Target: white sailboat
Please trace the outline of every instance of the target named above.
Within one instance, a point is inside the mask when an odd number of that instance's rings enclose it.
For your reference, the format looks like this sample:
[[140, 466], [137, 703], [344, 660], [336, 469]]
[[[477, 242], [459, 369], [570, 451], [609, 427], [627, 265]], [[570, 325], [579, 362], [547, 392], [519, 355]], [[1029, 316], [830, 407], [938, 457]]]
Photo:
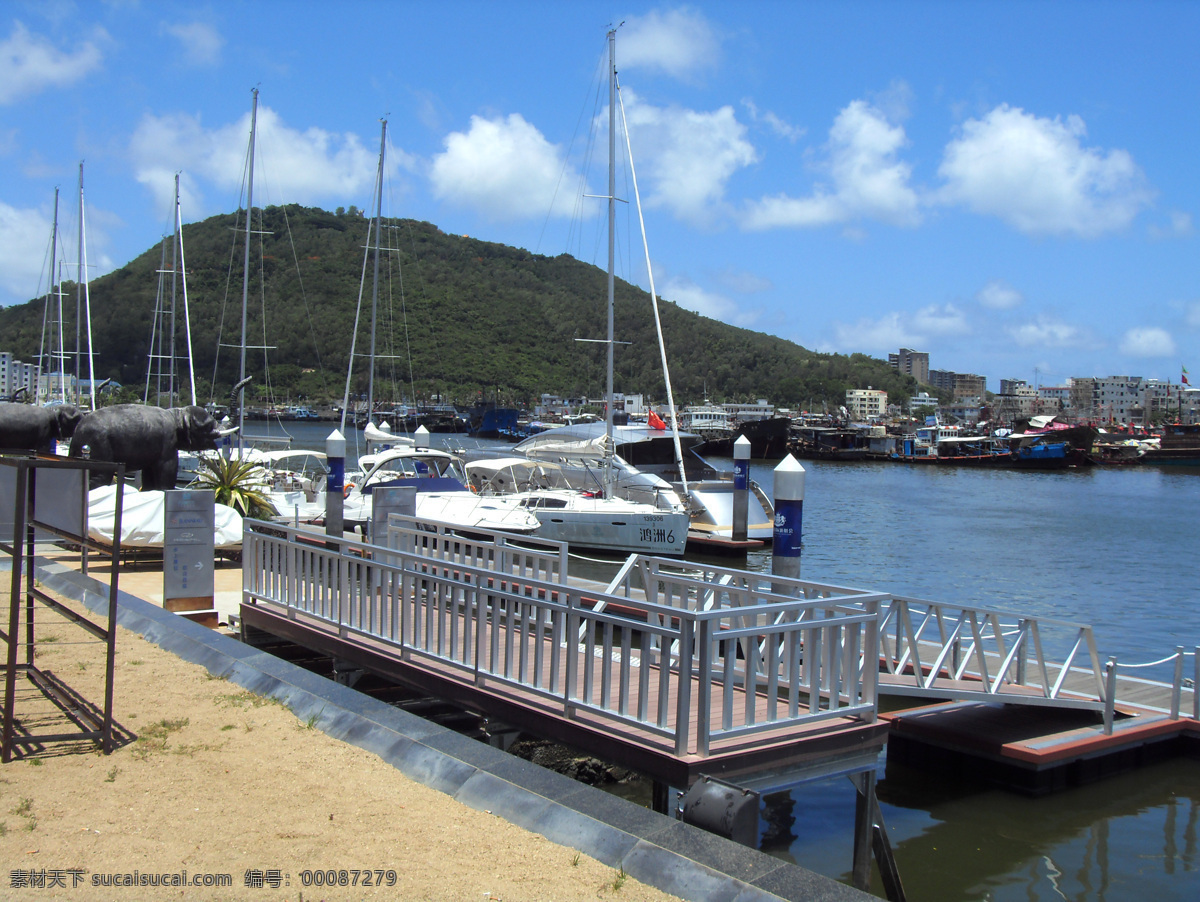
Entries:
[[[618, 93], [615, 51], [615, 30], [608, 32], [609, 128], [608, 178], [607, 355], [606, 408], [603, 441], [593, 442], [559, 467], [542, 457], [540, 467], [534, 454], [524, 463], [510, 459], [499, 461], [476, 460], [472, 465], [476, 484], [483, 492], [508, 492], [526, 508], [536, 512], [541, 523], [537, 536], [568, 543], [572, 548], [678, 557], [684, 553], [690, 519], [688, 510], [670, 486], [657, 477], [644, 477], [616, 458], [614, 438], [614, 385], [615, 205], [616, 116]], [[515, 446], [519, 452], [533, 446], [546, 450], [556, 446], [556, 430], [549, 430]], [[552, 471], [557, 481], [553, 486], [547, 482]], [[628, 490], [636, 484], [637, 493]], [[593, 481], [588, 485], [584, 474]]]
[[95, 382], [86, 252], [83, 162], [79, 163], [78, 188], [78, 251], [76, 283], [76, 307], [73, 318], [75, 331], [74, 352], [67, 351], [67, 320], [64, 312], [63, 263], [60, 259], [59, 190], [55, 190], [54, 211], [41, 343], [32, 391], [37, 403], [45, 405], [71, 404], [84, 407], [84, 357], [86, 353], [88, 396], [87, 407], [95, 409]]
[[[407, 486], [416, 489], [415, 516], [465, 529], [496, 530], [530, 535], [540, 526], [537, 517], [512, 499], [483, 498], [469, 490], [461, 460], [451, 453], [428, 447], [428, 432], [420, 428], [417, 439], [391, 436], [389, 432], [368, 420], [364, 435], [383, 450], [359, 456], [358, 471], [346, 473], [342, 515], [347, 528], [366, 530], [372, 518], [373, 496], [376, 487]], [[382, 252], [382, 198], [384, 186], [387, 122], [382, 122], [374, 217], [370, 223], [363, 266], [364, 280], [368, 263], [373, 263], [372, 304], [370, 326], [368, 412], [373, 411], [379, 269]], [[311, 486], [297, 491], [267, 491], [282, 519], [296, 519], [306, 522], [324, 522], [326, 499], [324, 487]], [[350, 352], [340, 427], [345, 436], [363, 296], [360, 288]]]

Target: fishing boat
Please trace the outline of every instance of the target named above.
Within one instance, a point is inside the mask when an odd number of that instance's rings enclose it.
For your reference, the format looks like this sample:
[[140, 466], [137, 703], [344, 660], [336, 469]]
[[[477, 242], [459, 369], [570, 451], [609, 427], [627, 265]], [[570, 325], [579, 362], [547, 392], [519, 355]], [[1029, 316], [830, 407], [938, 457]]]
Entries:
[[1164, 425], [1156, 447], [1149, 443], [1138, 459], [1143, 464], [1200, 467], [1200, 424], [1173, 423]]

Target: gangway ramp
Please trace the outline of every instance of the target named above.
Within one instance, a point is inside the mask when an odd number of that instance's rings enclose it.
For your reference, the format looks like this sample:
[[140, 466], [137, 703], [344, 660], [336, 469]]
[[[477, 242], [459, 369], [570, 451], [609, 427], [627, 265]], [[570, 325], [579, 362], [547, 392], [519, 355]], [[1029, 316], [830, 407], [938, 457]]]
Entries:
[[[788, 596], [842, 606], [869, 605], [879, 613], [878, 694], [923, 699], [944, 699], [1104, 711], [1106, 686], [1092, 628], [1085, 624], [1013, 614], [985, 608], [933, 602], [848, 587], [662, 558], [639, 558], [628, 563], [608, 590], [616, 594], [641, 592], [661, 603], [699, 610], [726, 609], [733, 611]], [[755, 649], [760, 668], [770, 666], [768, 641], [763, 636]], [[1052, 656], [1043, 637], [1048, 633], [1060, 655]]]

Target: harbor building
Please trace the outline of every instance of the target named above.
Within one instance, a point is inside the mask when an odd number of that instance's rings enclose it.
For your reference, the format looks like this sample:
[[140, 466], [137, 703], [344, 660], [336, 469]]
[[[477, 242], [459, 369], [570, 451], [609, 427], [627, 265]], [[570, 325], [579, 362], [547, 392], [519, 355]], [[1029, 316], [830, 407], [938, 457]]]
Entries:
[[875, 390], [868, 386], [866, 390], [858, 389], [847, 389], [845, 403], [853, 418], [860, 420], [869, 420], [881, 418], [885, 415], [888, 407], [887, 392], [879, 390]]
[[888, 360], [891, 367], [901, 373], [912, 376], [921, 384], [929, 384], [930, 375], [929, 362], [929, 353], [921, 352], [906, 348], [900, 348], [898, 354], [889, 354]]

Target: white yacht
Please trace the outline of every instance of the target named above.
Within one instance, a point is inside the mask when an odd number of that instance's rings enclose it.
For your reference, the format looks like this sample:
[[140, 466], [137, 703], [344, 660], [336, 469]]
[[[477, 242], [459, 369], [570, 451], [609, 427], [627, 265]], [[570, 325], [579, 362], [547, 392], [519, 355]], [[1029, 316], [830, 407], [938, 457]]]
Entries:
[[689, 527], [689, 515], [672, 491], [658, 492], [653, 503], [633, 501], [617, 496], [605, 497], [602, 492], [574, 488], [561, 467], [554, 463], [521, 457], [506, 457], [468, 462], [466, 469], [471, 487], [485, 497], [499, 496], [516, 502], [537, 515], [540, 525], [535, 534], [542, 538], [566, 542], [573, 548], [613, 553], [637, 553], [662, 556], [683, 556]]

